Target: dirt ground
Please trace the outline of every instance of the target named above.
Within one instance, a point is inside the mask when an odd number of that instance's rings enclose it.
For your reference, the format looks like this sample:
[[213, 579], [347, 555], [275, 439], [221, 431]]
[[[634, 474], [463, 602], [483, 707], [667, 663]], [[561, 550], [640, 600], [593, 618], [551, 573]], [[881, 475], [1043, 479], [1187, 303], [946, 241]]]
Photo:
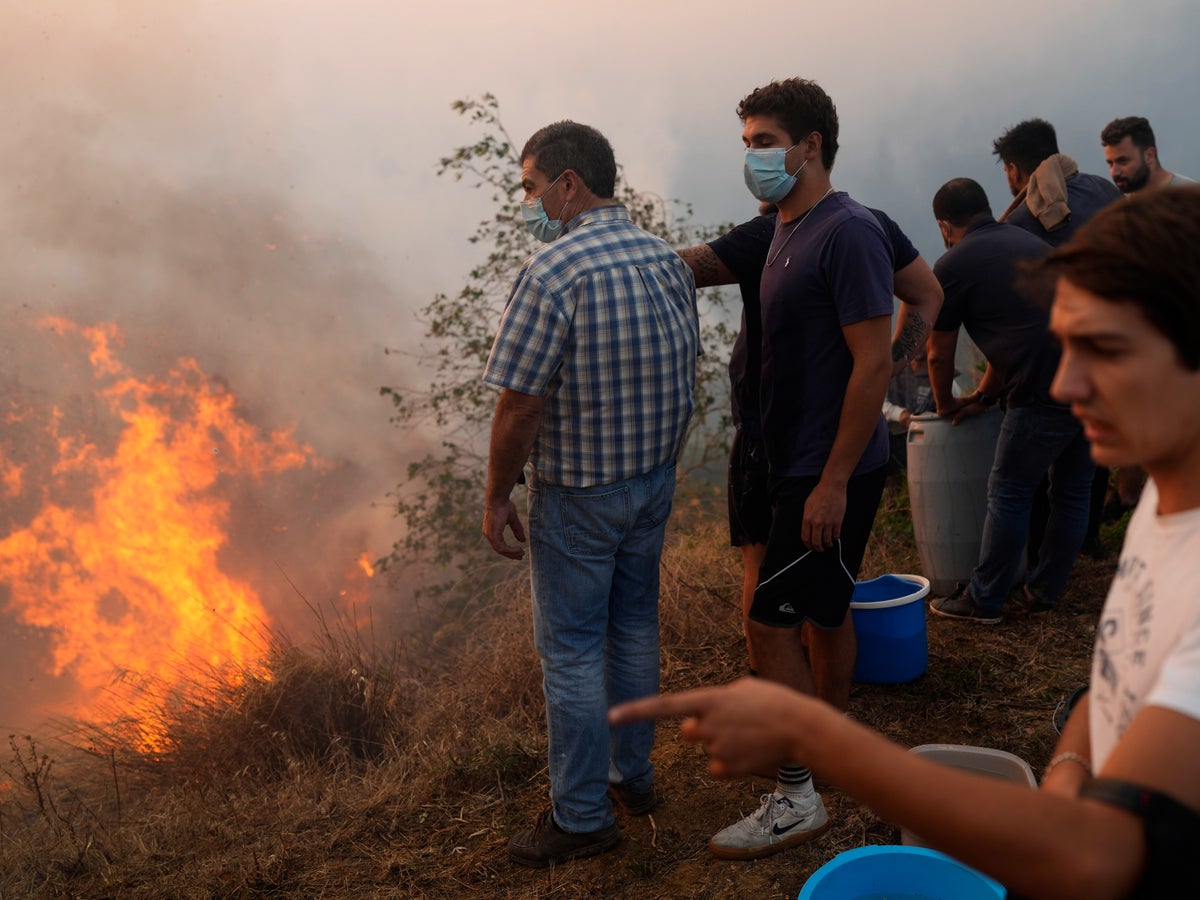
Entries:
[[[493, 897], [795, 898], [810, 874], [842, 851], [862, 845], [900, 843], [899, 829], [815, 776], [834, 826], [811, 844], [752, 862], [729, 862], [712, 857], [706, 846], [711, 834], [757, 807], [760, 796], [773, 788], [767, 779], [720, 782], [707, 775], [702, 752], [679, 739], [674, 723], [660, 726], [655, 758], [661, 802], [650, 816], [619, 819], [623, 839], [614, 852], [541, 872], [523, 870], [503, 860], [505, 834], [494, 834], [491, 861]], [[927, 616], [928, 670], [911, 683], [895, 685], [855, 685], [849, 713], [907, 746], [942, 742], [994, 748], [1017, 754], [1039, 774], [1057, 739], [1052, 719], [1056, 706], [1087, 678], [1094, 627], [1115, 563], [1081, 558], [1059, 610], [1047, 616], [1008, 615], [1004, 623], [990, 628]], [[744, 651], [736, 633], [717, 645], [676, 649], [666, 668], [664, 690], [740, 675]], [[545, 772], [537, 772], [518, 799], [530, 819], [544, 803]]]

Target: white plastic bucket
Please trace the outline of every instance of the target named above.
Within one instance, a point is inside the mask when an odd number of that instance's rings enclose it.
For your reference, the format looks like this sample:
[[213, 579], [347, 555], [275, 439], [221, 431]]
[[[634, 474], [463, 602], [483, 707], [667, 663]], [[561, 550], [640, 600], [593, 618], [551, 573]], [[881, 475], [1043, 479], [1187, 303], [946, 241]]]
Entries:
[[[999, 749], [953, 744], [925, 744], [912, 748], [910, 752], [942, 764], [1021, 784], [1033, 789], [1038, 789], [1037, 779], [1030, 766], [1017, 755]], [[927, 846], [919, 837], [907, 829], [901, 828], [901, 845], [921, 847]]]
[[987, 503], [987, 486], [1003, 416], [998, 410], [963, 419], [958, 425], [935, 414], [923, 414], [912, 418], [907, 437], [908, 480], [914, 532], [923, 573], [930, 581], [932, 594], [943, 596], [953, 591], [957, 582], [968, 582], [978, 560]]

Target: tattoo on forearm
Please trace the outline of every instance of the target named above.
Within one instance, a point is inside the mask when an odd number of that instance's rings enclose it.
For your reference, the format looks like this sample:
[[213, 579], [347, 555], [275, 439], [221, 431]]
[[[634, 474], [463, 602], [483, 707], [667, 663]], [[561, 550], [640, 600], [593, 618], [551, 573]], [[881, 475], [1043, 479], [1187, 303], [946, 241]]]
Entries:
[[715, 253], [709, 245], [703, 244], [698, 246], [684, 249], [678, 251], [679, 255], [692, 270], [695, 278], [697, 288], [712, 286], [719, 283], [719, 260]]
[[915, 356], [918, 349], [928, 336], [929, 330], [929, 325], [923, 318], [919, 312], [914, 309], [909, 312], [905, 323], [896, 337], [892, 345], [892, 358], [894, 362], [904, 359], [911, 359]]

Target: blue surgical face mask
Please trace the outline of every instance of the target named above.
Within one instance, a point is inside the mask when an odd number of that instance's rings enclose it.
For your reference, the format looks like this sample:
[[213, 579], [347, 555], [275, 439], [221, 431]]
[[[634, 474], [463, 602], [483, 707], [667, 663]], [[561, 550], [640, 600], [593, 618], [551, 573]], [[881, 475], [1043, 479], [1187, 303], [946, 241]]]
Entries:
[[785, 165], [786, 152], [798, 145], [788, 148], [771, 148], [761, 149], [749, 148], [745, 149], [744, 178], [747, 186], [755, 198], [763, 202], [777, 203], [785, 197], [796, 184], [796, 176], [807, 164], [807, 158], [794, 173], [788, 175]]
[[[559, 214], [560, 218], [551, 220], [544, 208], [541, 196], [530, 200], [522, 201], [522, 215], [525, 224], [530, 233], [540, 242], [553, 242], [560, 235], [563, 225], [561, 215], [567, 204], [565, 203]], [[561, 174], [543, 191], [543, 195], [550, 190], [563, 175]]]

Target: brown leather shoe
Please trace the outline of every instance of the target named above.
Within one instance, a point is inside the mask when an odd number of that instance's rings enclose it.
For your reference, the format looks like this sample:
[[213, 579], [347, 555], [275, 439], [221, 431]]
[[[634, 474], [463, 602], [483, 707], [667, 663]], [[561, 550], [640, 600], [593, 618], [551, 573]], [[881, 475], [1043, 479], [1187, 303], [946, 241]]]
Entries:
[[1056, 607], [1054, 603], [1048, 603], [1040, 599], [1030, 590], [1028, 586], [1023, 586], [1022, 589], [1027, 606], [1026, 613], [1033, 615], [1040, 615], [1054, 611]]
[[538, 816], [532, 828], [521, 831], [510, 839], [507, 849], [511, 859], [521, 865], [537, 868], [543, 868], [573, 859], [597, 855], [614, 847], [619, 839], [619, 831], [615, 823], [605, 828], [586, 833], [569, 833], [562, 830], [554, 820], [552, 807], [548, 807]]
[[608, 790], [608, 796], [630, 816], [640, 816], [648, 813], [655, 808], [658, 802], [658, 798], [653, 785], [645, 789], [636, 789], [622, 783], [610, 783]]

